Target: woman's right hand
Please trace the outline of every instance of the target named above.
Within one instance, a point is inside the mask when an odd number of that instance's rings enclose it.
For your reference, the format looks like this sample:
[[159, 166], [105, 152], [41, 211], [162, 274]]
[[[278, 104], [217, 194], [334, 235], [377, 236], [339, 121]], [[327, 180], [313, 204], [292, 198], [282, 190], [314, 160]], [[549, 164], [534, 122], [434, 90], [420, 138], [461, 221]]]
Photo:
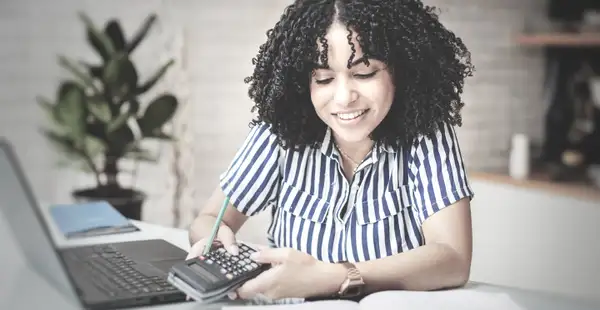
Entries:
[[[213, 244], [218, 243], [222, 244], [227, 251], [233, 255], [237, 255], [239, 250], [237, 244], [234, 232], [225, 224], [221, 224], [218, 231]], [[188, 254], [186, 260], [189, 259], [201, 256], [204, 252], [205, 247], [207, 242], [208, 242], [209, 236], [208, 236], [201, 239], [192, 245]]]

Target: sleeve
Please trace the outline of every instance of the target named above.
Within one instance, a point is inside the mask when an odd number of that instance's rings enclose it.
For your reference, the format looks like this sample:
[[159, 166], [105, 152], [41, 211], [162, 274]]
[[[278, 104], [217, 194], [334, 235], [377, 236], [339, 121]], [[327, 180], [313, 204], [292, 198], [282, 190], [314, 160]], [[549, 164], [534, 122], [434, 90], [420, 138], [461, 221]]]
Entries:
[[449, 124], [443, 124], [433, 137], [420, 137], [412, 146], [409, 159], [410, 174], [413, 184], [413, 203], [418, 209], [419, 215], [422, 222], [438, 211], [466, 197], [472, 199], [474, 195], [468, 179], [455, 130]]
[[279, 160], [279, 146], [277, 142], [276, 137], [270, 130], [269, 126], [265, 124], [261, 124], [253, 127], [252, 128], [227, 169], [220, 177], [220, 186], [226, 196], [230, 198], [230, 203], [243, 213], [250, 216], [254, 215], [266, 209], [268, 206], [276, 201], [278, 194], [278, 186], [280, 178], [278, 166]]

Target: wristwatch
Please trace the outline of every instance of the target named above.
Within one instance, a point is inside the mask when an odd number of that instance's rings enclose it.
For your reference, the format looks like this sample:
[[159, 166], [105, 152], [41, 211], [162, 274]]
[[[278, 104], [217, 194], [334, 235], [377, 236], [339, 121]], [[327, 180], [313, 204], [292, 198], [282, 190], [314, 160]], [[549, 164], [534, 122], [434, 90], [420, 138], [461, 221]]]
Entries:
[[345, 298], [350, 297], [355, 297], [362, 294], [363, 288], [365, 284], [361, 275], [359, 271], [353, 263], [347, 262], [340, 262], [347, 270], [347, 276], [345, 280], [342, 284], [338, 293], [339, 297]]

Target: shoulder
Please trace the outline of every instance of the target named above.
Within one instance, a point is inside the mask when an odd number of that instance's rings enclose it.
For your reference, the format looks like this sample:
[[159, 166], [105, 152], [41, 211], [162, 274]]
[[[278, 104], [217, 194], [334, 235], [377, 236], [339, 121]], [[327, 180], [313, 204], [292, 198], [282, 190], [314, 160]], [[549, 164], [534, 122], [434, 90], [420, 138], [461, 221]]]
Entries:
[[277, 135], [272, 132], [272, 126], [266, 123], [262, 122], [260, 123], [255, 123], [250, 125], [250, 129], [246, 136], [245, 140], [240, 150], [241, 151], [245, 149], [253, 149], [256, 151], [268, 149], [273, 150], [280, 150], [280, 140]]
[[258, 123], [252, 123], [250, 126], [250, 130], [248, 136], [250, 137], [275, 139], [275, 141], [277, 137], [273, 132], [273, 126], [264, 122], [260, 122]]
[[410, 151], [411, 157], [427, 155], [441, 155], [441, 153], [446, 153], [458, 147], [459, 141], [454, 126], [446, 122], [442, 122], [436, 126], [435, 130], [428, 134], [421, 134], [412, 143]]

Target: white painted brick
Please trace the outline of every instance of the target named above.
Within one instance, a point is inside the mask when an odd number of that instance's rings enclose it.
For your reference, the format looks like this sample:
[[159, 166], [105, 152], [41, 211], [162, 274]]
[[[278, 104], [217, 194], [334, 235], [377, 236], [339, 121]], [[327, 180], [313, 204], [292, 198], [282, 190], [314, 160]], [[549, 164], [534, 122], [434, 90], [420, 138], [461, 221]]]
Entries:
[[[176, 91], [187, 103], [185, 114], [178, 117], [190, 127], [183, 133], [186, 142], [181, 144], [189, 168], [182, 226], [187, 225], [196, 209], [200, 208], [217, 183], [219, 175], [226, 167], [247, 133], [252, 103], [247, 96], [247, 86], [242, 79], [252, 73], [251, 61], [265, 37], [265, 32], [274, 24], [289, 1], [256, 0], [250, 1], [228, 0], [218, 1], [104, 0], [60, 0], [48, 2], [34, 0], [0, 1], [0, 39], [7, 42], [0, 51], [0, 104], [2, 108], [0, 131], [15, 141], [28, 164], [28, 171], [40, 195], [47, 201], [66, 201], [73, 187], [91, 183], [91, 177], [71, 171], [56, 171], [52, 165], [54, 154], [48, 151], [38, 151], [46, 144], [36, 131], [43, 117], [34, 100], [38, 94], [54, 98], [58, 78], [65, 75], [56, 62], [56, 54], [61, 53], [73, 58], [94, 61], [98, 59], [85, 40], [84, 29], [75, 12], [83, 9], [99, 27], [109, 18], [118, 17], [122, 22], [128, 37], [149, 13], [156, 12], [159, 17], [158, 25], [133, 57], [142, 79], [152, 74], [165, 57], [174, 57], [178, 63], [185, 59], [185, 64], [171, 71], [164, 82], [154, 92], [143, 97], [144, 102], [163, 89]], [[545, 104], [540, 100], [544, 70], [543, 54], [537, 50], [520, 48], [514, 41], [528, 16], [544, 9], [544, 1], [498, 0], [425, 0], [427, 4], [439, 5], [442, 22], [464, 40], [471, 51], [476, 70], [475, 77], [467, 81], [465, 92], [464, 127], [458, 129], [462, 150], [467, 166], [479, 169], [504, 169], [510, 137], [515, 132], [526, 132], [536, 139], [542, 139]], [[161, 163], [157, 165], [144, 165], [137, 184], [152, 194], [144, 216], [150, 221], [170, 225], [173, 182], [172, 147], [160, 146]], [[179, 36], [185, 37], [181, 46], [175, 48], [174, 41]]]

